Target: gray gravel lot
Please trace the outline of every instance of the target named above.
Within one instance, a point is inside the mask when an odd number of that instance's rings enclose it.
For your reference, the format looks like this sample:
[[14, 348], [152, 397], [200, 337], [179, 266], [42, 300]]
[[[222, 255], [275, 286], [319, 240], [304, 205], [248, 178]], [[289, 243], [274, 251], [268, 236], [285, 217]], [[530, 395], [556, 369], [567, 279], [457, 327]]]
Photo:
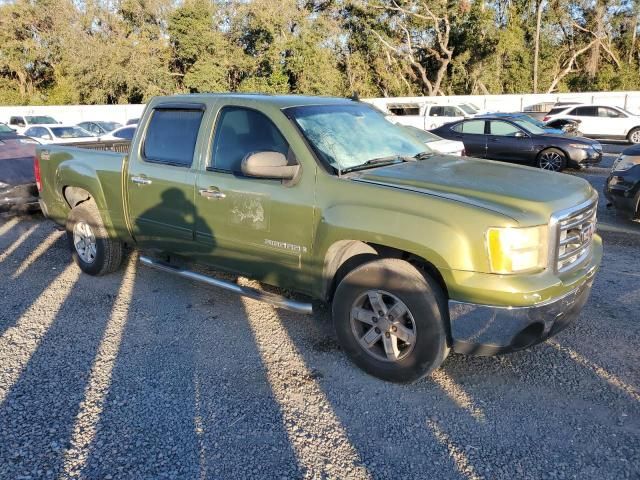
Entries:
[[[333, 339], [327, 311], [304, 317], [139, 266], [133, 257], [119, 273], [98, 279], [83, 275], [70, 261], [64, 238], [51, 222], [36, 216], [0, 219], [0, 479], [73, 478], [105, 479], [208, 478], [447, 478], [618, 479], [640, 477], [640, 234], [603, 232], [606, 255], [589, 302], [579, 322], [549, 342], [524, 352], [493, 358], [451, 356], [433, 377], [409, 386], [392, 385], [368, 376], [350, 364]], [[601, 207], [600, 221], [640, 232], [640, 227]], [[602, 182], [606, 167], [577, 173], [595, 183]]]

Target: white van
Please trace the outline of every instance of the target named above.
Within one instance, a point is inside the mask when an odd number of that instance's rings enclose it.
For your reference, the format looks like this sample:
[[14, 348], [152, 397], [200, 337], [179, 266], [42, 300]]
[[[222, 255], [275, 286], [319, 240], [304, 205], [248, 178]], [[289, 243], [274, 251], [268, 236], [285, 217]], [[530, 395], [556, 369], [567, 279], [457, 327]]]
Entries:
[[386, 109], [390, 114], [388, 118], [391, 122], [414, 127], [424, 130], [430, 130], [447, 123], [472, 117], [479, 113], [475, 108], [466, 103], [453, 104], [421, 103], [391, 103], [386, 105]]

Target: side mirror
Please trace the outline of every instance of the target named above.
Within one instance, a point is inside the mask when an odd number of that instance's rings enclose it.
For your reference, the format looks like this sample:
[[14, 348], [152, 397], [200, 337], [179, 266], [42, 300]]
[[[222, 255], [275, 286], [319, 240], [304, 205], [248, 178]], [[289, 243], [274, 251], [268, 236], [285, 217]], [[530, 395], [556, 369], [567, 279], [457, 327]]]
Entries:
[[288, 165], [287, 159], [282, 153], [271, 151], [262, 151], [249, 154], [243, 160], [241, 166], [241, 170], [244, 175], [251, 177], [290, 180], [296, 176], [300, 167], [299, 165]]
[[513, 135], [517, 138], [522, 138], [526, 137], [526, 135], [525, 133], [521, 131], [518, 131]]

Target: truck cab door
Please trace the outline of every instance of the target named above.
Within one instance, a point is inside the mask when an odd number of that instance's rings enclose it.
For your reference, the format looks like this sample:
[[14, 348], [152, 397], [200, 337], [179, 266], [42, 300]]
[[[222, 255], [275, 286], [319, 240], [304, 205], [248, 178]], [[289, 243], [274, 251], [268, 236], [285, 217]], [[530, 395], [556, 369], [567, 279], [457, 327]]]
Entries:
[[204, 105], [195, 104], [160, 104], [153, 109], [145, 124], [140, 125], [143, 140], [137, 140], [132, 145], [126, 178], [127, 203], [132, 233], [137, 243], [143, 246], [171, 253], [185, 253], [193, 250], [196, 219], [194, 196], [197, 169], [193, 167], [200, 127], [204, 112]]
[[[311, 258], [313, 232], [315, 171], [304, 171], [293, 181], [249, 177], [242, 175], [241, 161], [251, 153], [268, 151], [284, 153], [291, 165], [298, 163], [289, 141], [268, 116], [255, 109], [240, 105], [226, 105], [218, 113], [208, 160], [197, 178], [196, 206], [198, 214], [196, 225], [196, 241], [201, 252], [202, 261], [220, 268], [283, 287], [294, 286], [303, 290], [311, 283], [307, 273]], [[282, 122], [289, 122], [283, 114]]]

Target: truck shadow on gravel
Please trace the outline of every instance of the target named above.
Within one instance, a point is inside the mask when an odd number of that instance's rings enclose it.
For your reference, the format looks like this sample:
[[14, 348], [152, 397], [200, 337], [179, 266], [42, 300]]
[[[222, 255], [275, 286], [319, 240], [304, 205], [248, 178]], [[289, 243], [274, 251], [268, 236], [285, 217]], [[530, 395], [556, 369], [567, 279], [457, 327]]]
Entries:
[[[557, 337], [557, 346], [546, 344], [504, 357], [482, 358], [452, 355], [434, 375], [413, 385], [393, 385], [366, 375], [348, 361], [334, 339], [329, 309], [321, 309], [309, 318], [137, 266], [128, 272], [99, 278], [81, 275], [61, 300], [46, 331], [25, 329], [18, 345], [0, 340], [0, 356], [29, 351], [20, 371], [0, 368], [0, 446], [0, 478], [59, 476], [66, 472], [82, 478], [266, 478], [316, 476], [367, 478], [541, 478], [548, 475], [588, 478], [631, 477], [639, 461], [636, 450], [639, 412], [637, 370], [622, 373], [608, 355], [602, 337], [638, 339], [637, 317], [608, 319], [599, 306], [608, 296], [603, 286], [616, 272], [600, 274], [580, 322]], [[21, 274], [0, 286], [5, 306], [24, 301], [0, 323], [2, 334], [24, 316], [70, 264], [62, 236]], [[50, 229], [35, 230], [0, 266], [3, 279], [11, 278]], [[26, 229], [0, 236], [3, 248], [13, 243]], [[30, 312], [32, 323], [48, 312]]]
[[[0, 311], [0, 335], [15, 324], [18, 320], [40, 295], [44, 292], [65, 267], [71, 263], [69, 256], [65, 238], [56, 230], [52, 228], [52, 224], [36, 217], [38, 223], [34, 223], [30, 217], [12, 217], [17, 222], [0, 236], [0, 294], [0, 298], [6, 298], [4, 306]], [[37, 260], [45, 255], [55, 261], [55, 266], [50, 266]]]

